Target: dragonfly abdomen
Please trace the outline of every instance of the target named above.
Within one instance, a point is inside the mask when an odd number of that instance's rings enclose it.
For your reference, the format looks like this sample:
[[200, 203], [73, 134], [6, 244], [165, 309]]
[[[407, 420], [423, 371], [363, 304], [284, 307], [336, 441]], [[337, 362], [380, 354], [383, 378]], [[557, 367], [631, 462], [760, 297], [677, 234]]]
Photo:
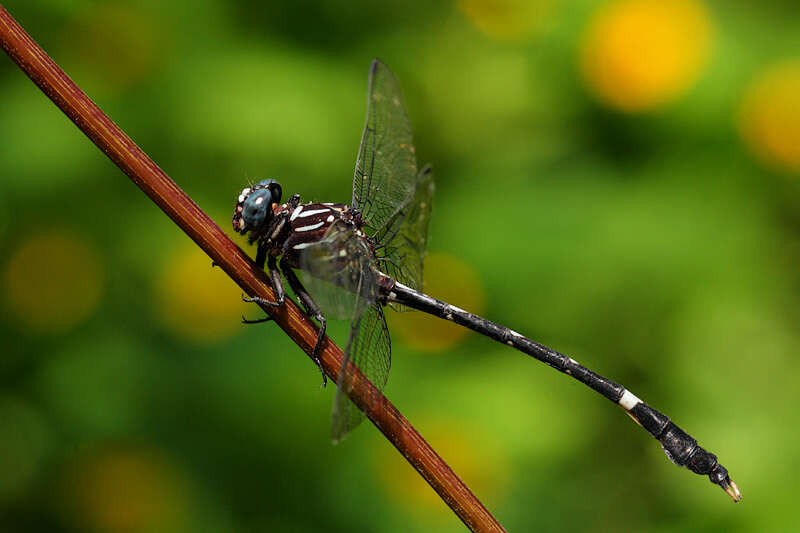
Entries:
[[711, 482], [720, 486], [737, 502], [742, 498], [739, 489], [729, 476], [726, 468], [719, 464], [715, 455], [700, 447], [694, 438], [672, 422], [667, 416], [646, 404], [624, 387], [594, 372], [567, 356], [529, 339], [515, 331], [463, 310], [457, 307], [414, 290], [396, 281], [387, 297], [390, 302], [396, 302], [464, 326], [514, 348], [537, 359], [585, 384], [624, 409], [629, 416], [658, 440], [668, 458], [675, 464], [686, 467], [694, 473], [708, 476]]

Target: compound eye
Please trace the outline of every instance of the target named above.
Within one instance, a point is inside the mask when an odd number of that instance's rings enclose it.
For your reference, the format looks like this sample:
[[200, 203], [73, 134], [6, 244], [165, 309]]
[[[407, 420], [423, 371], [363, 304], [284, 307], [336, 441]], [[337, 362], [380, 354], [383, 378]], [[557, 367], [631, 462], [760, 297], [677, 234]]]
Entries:
[[275, 180], [271, 180], [272, 182], [269, 187], [270, 191], [271, 189], [273, 203], [280, 204], [282, 193], [282, 189], [279, 183]]
[[260, 189], [249, 195], [245, 201], [243, 206], [242, 217], [248, 230], [256, 230], [261, 228], [272, 212], [271, 192], [267, 189]]
[[266, 179], [258, 182], [257, 187], [261, 187], [266, 188], [270, 190], [272, 195], [272, 202], [278, 204], [279, 204], [281, 199], [282, 193], [282, 189], [280, 185], [276, 180], [272, 179]]

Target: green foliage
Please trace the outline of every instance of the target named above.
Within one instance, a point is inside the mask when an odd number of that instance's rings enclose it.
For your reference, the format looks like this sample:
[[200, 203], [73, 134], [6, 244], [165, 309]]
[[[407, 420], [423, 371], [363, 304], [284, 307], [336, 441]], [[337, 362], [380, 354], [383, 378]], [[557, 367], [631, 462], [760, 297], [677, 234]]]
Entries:
[[[248, 181], [272, 177], [307, 200], [347, 202], [363, 121], [368, 61], [378, 55], [394, 70], [405, 93], [420, 164], [433, 163], [436, 184], [428, 250], [460, 260], [483, 284], [459, 289], [483, 294], [486, 316], [559, 350], [625, 385], [691, 432], [729, 468], [745, 497], [738, 507], [706, 480], [670, 465], [654, 442], [615, 407], [554, 371], [471, 334], [434, 353], [423, 351], [397, 331], [387, 395], [419, 428], [510, 531], [790, 531], [798, 528], [795, 498], [798, 441], [800, 201], [799, 173], [766, 164], [738, 134], [740, 106], [752, 83], [775, 62], [800, 57], [800, 20], [786, 2], [708, 2], [713, 48], [694, 83], [665, 104], [632, 114], [605, 108], [585, 85], [578, 65], [582, 36], [597, 7], [594, 2], [552, 3], [529, 24], [515, 24], [503, 40], [503, 20], [482, 23], [476, 1], [429, 6], [428, 2], [201, 2], [12, 2], [4, 5], [78, 84], [185, 190], [228, 231], [235, 196]], [[275, 326], [239, 326], [241, 312], [254, 319], [261, 311], [238, 304], [239, 290], [192, 250], [192, 244], [6, 59], [0, 59], [0, 336], [0, 530], [25, 531], [461, 531], [464, 527], [372, 426], [366, 423], [335, 448], [329, 442], [329, 415], [334, 389], [319, 390], [319, 372]], [[18, 256], [32, 239], [55, 232], [64, 250], [86, 250], [99, 274], [80, 276], [80, 260], [47, 249]], [[344, 324], [328, 329], [340, 343], [347, 339]], [[77, 310], [58, 301], [62, 285]]]

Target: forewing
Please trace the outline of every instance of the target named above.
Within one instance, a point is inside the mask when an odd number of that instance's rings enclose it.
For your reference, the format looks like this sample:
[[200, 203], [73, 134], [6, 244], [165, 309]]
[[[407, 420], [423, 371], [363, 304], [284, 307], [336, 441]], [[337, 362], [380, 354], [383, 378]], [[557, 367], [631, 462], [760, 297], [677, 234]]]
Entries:
[[363, 133], [354, 175], [352, 205], [361, 211], [367, 233], [380, 243], [382, 235], [395, 234], [403, 219], [397, 212], [414, 195], [414, 183], [417, 172], [411, 129], [398, 83], [391, 71], [380, 60], [376, 59], [371, 64], [368, 86], [366, 123]]
[[338, 221], [329, 228], [321, 240], [305, 248], [300, 255], [301, 276], [304, 284], [325, 315], [337, 318], [352, 319], [358, 304], [363, 312], [377, 297], [378, 287], [376, 277], [377, 262], [365, 239], [359, 236], [344, 222]]
[[365, 415], [349, 398], [347, 392], [352, 389], [353, 383], [348, 380], [344, 370], [348, 364], [355, 364], [361, 371], [379, 390], [383, 389], [388, 379], [391, 361], [391, 341], [381, 305], [375, 302], [365, 309], [361, 315], [353, 320], [345, 352], [345, 360], [338, 381], [338, 388], [334, 402], [332, 420], [332, 438], [334, 442], [340, 441], [353, 429], [360, 424]]

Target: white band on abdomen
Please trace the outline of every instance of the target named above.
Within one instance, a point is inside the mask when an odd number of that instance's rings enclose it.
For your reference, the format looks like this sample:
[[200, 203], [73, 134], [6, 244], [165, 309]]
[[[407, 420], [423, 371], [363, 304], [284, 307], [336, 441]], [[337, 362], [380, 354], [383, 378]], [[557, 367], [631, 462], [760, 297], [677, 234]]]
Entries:
[[629, 411], [639, 403], [642, 401], [632, 393], [626, 389], [618, 402], [622, 407]]

